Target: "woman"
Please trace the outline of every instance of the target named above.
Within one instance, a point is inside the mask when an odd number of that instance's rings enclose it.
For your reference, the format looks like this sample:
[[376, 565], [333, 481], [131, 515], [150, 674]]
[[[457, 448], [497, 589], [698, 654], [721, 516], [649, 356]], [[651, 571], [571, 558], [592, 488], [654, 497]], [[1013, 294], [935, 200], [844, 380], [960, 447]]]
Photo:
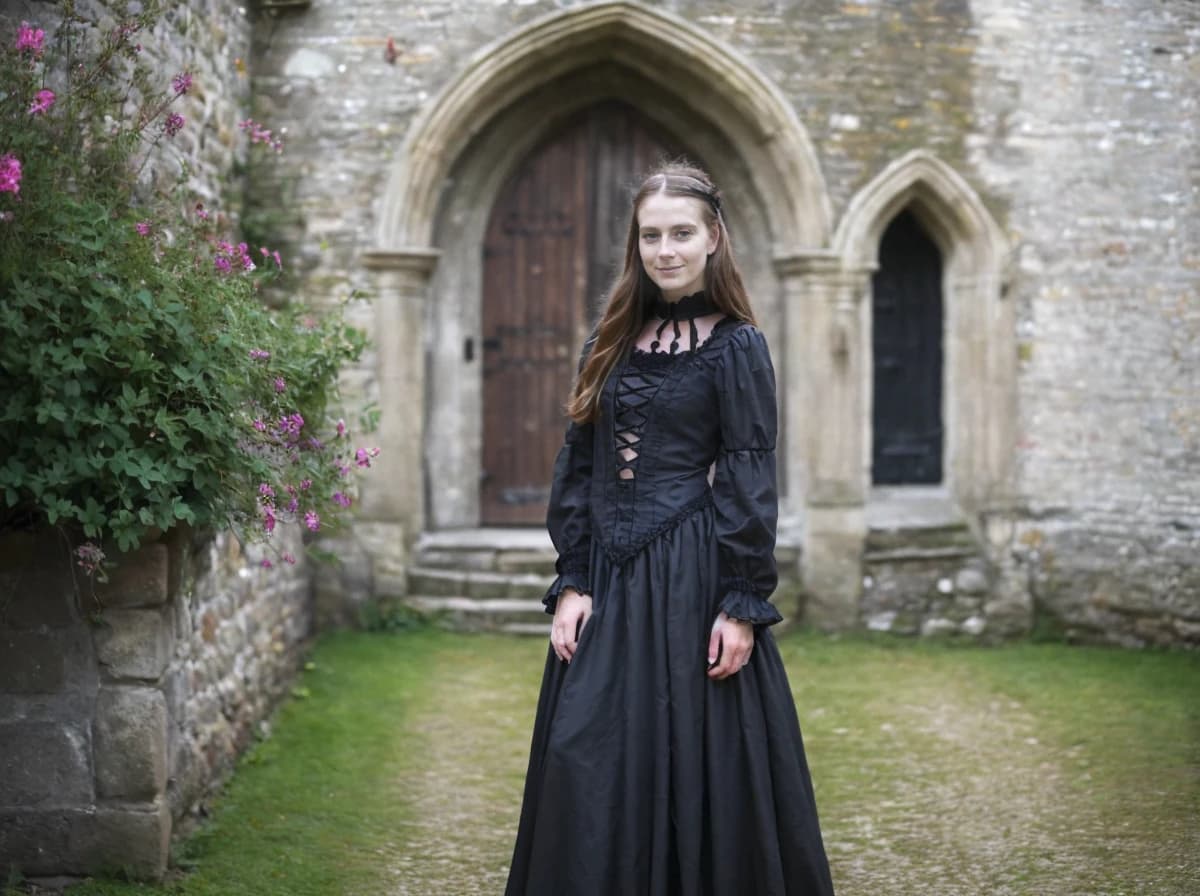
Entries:
[[669, 164], [647, 179], [635, 196], [623, 271], [585, 353], [568, 407], [572, 420], [555, 466], [547, 524], [558, 553], [557, 577], [545, 600], [555, 619], [536, 719], [519, 829], [506, 893], [515, 896], [824, 896], [832, 889], [795, 709], [783, 665], [768, 626], [782, 619], [768, 599], [778, 581], [773, 554], [777, 508], [775, 463], [776, 405], [772, 365], [736, 266], [717, 189], [702, 170]]

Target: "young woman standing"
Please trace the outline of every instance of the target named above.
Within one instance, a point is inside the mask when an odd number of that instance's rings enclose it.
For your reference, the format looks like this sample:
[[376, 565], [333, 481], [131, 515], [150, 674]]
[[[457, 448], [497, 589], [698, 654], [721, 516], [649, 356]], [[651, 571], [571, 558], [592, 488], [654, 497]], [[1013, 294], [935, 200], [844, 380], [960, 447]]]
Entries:
[[768, 627], [782, 618], [768, 599], [776, 584], [776, 399], [772, 364], [735, 262], [718, 191], [702, 170], [669, 164], [648, 178], [634, 197], [623, 271], [585, 353], [567, 409], [572, 420], [556, 462], [547, 523], [558, 554], [557, 577], [545, 600], [554, 617], [507, 896], [828, 896], [833, 892], [795, 708], [781, 659]]

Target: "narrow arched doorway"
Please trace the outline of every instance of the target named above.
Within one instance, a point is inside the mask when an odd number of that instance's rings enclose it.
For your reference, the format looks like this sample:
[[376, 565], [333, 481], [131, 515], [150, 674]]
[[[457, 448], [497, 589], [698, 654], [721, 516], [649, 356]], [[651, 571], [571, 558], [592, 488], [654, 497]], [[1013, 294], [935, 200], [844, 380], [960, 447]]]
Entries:
[[481, 339], [483, 390], [483, 424], [480, 514], [483, 525], [542, 524], [548, 497], [548, 479], [566, 420], [562, 407], [574, 375], [578, 351], [597, 316], [603, 296], [622, 260], [629, 195], [643, 174], [660, 158], [682, 154], [682, 148], [633, 107], [614, 100], [592, 105], [572, 118], [528, 154], [501, 190], [490, 214], [483, 249], [483, 297]]
[[877, 269], [872, 280], [873, 413], [872, 482], [877, 485], [936, 484], [943, 480], [944, 427], [942, 406], [944, 346], [941, 254], [911, 210], [903, 210], [889, 223], [880, 241]]

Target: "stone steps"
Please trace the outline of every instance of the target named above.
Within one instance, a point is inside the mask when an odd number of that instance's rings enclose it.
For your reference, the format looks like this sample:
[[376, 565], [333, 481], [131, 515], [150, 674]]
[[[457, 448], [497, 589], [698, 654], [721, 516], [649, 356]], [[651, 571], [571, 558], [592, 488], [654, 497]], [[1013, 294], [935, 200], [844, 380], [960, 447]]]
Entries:
[[554, 567], [557, 556], [547, 534], [539, 529], [487, 528], [425, 533], [415, 547], [413, 564], [409, 569], [407, 595], [403, 603], [420, 613], [444, 620], [461, 631], [491, 631], [547, 637], [550, 621], [541, 601], [555, 574]]
[[[543, 530], [504, 528], [428, 532], [418, 540], [407, 576], [407, 594], [402, 603], [422, 614], [441, 619], [464, 631], [496, 631], [543, 637], [548, 635], [550, 620], [541, 602], [555, 575], [554, 566], [557, 556], [547, 534]], [[782, 576], [776, 602], [786, 614], [794, 615], [800, 592], [796, 575], [800, 552], [798, 540], [780, 540], [776, 553]]]
[[510, 633], [548, 635], [551, 616], [545, 614], [541, 601], [506, 598], [483, 599], [460, 596], [435, 596], [409, 595], [404, 601], [406, 605], [422, 614], [450, 622], [456, 629], [466, 631], [501, 631]]
[[422, 558], [422, 564], [411, 567], [408, 574], [409, 593], [431, 596], [461, 596], [477, 599], [498, 599], [503, 598], [541, 600], [552, 579], [553, 571], [549, 576], [537, 573], [519, 572], [497, 572], [473, 570], [459, 570], [428, 566], [428, 558]]

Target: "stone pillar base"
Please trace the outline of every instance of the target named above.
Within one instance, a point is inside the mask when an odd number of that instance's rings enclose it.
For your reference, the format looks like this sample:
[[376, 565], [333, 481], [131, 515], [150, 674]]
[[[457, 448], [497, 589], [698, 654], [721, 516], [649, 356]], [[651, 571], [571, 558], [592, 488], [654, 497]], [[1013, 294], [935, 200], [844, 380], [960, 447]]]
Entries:
[[861, 560], [865, 533], [864, 509], [861, 505], [808, 508], [801, 565], [805, 592], [807, 597], [804, 618], [807, 623], [823, 631], [848, 631], [857, 627], [862, 584]]

